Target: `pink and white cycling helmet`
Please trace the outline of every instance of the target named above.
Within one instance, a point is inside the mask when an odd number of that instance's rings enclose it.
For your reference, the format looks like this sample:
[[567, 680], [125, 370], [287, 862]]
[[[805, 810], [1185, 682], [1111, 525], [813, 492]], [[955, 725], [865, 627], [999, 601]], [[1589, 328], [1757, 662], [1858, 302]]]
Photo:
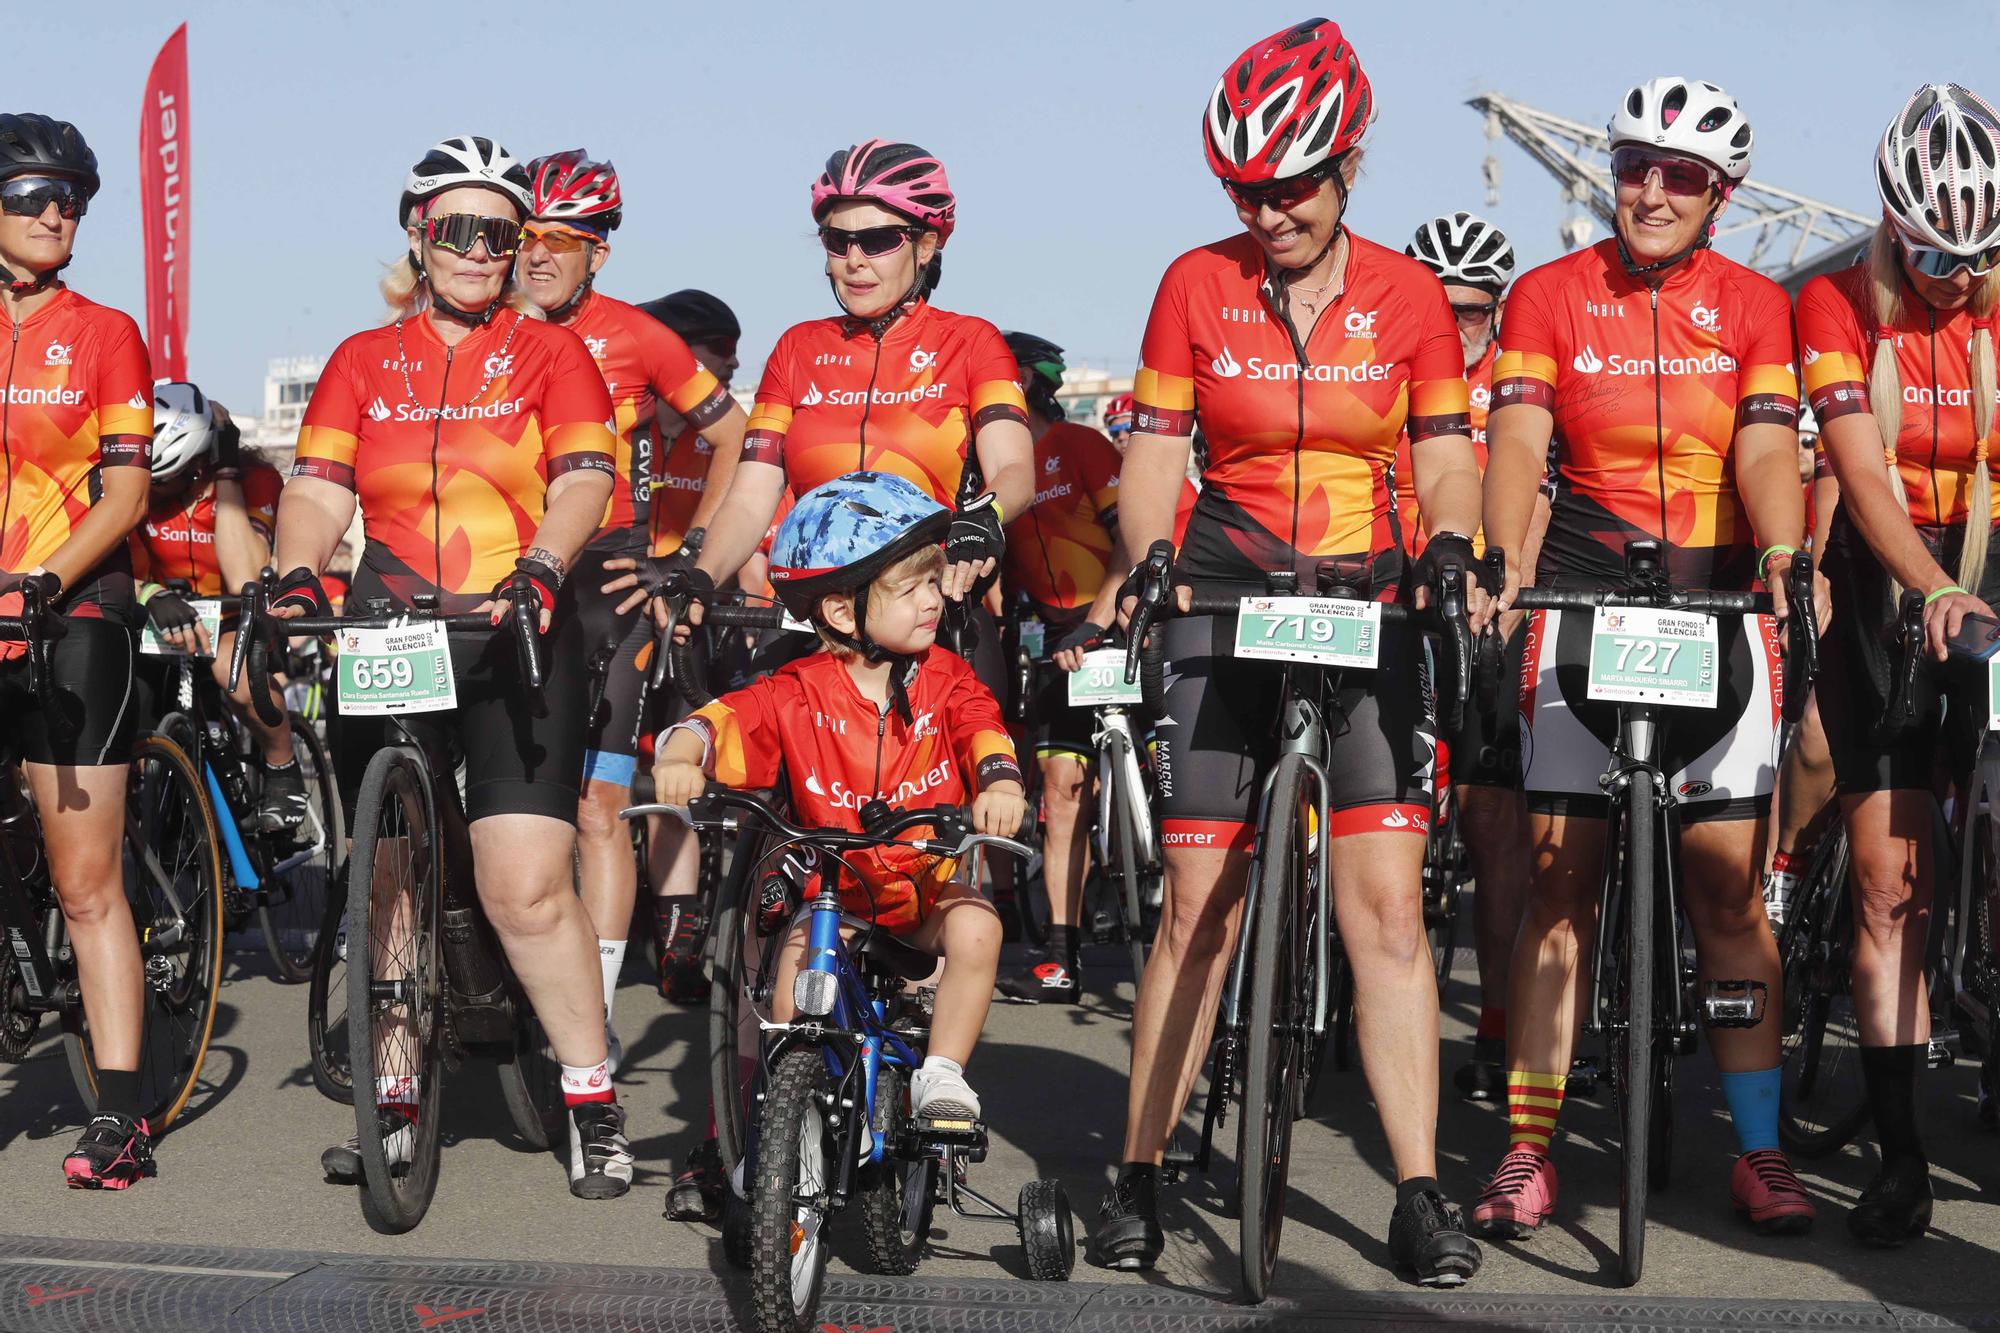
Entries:
[[1909, 242], [1967, 259], [2000, 246], [2000, 114], [1982, 97], [1954, 84], [1925, 84], [1914, 93], [1884, 131], [1876, 157], [1878, 188], [1887, 215]]
[[893, 210], [938, 233], [938, 244], [941, 249], [955, 227], [955, 201], [942, 162], [913, 143], [870, 139], [833, 153], [812, 188], [812, 215], [817, 223], [831, 204], [844, 199], [865, 200]]

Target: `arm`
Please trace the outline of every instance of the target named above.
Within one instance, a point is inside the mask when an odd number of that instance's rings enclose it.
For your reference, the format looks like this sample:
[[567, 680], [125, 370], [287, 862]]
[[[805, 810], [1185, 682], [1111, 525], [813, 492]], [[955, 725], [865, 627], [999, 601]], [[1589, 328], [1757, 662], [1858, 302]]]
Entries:
[[[727, 492], [714, 510], [696, 566], [719, 584], [734, 576], [760, 544], [783, 495], [786, 480], [783, 468], [757, 459], [745, 459], [728, 469]], [[707, 483], [708, 494], [714, 494], [716, 470], [722, 467], [720, 446]]]
[[1010, 519], [1023, 514], [1033, 501], [1033, 439], [1024, 423], [1009, 417], [989, 422], [978, 430], [975, 437], [975, 450], [988, 491], [994, 494], [1005, 516]]
[[565, 578], [577, 556], [596, 533], [615, 482], [613, 475], [600, 470], [579, 468], [565, 473], [554, 480], [548, 488], [545, 513], [527, 553], [532, 558], [557, 557], [551, 562]]
[[271, 557], [271, 549], [264, 536], [251, 521], [243, 483], [237, 479], [217, 478], [215, 482], [215, 536], [217, 560], [226, 588], [235, 589], [256, 578]]
[[67, 538], [42, 564], [42, 568], [57, 576], [66, 590], [85, 577], [127, 539], [145, 515], [152, 477], [141, 450], [139, 466], [103, 467], [99, 474], [102, 492]]
[[[1548, 505], [1540, 490], [1553, 429], [1553, 414], [1544, 407], [1518, 403], [1495, 408], [1489, 419], [1489, 458], [1483, 486], [1484, 526], [1488, 547], [1502, 549], [1508, 561], [1501, 599], [1503, 606], [1511, 606], [1515, 591], [1533, 574], [1533, 566], [1527, 562], [1529, 535], [1539, 513], [1541, 530], [1546, 530]], [[1535, 534], [1535, 548], [1538, 555], [1541, 533]]]
[[[1120, 548], [1135, 560], [1143, 559], [1155, 542], [1172, 539], [1176, 513], [1191, 451], [1191, 436], [1135, 434], [1129, 439], [1120, 476], [1118, 516]], [[1130, 618], [1130, 598], [1118, 608], [1119, 622], [1123, 626]], [[1191, 593], [1182, 593], [1180, 600], [1183, 609], [1191, 603]]]
[[1811, 484], [1812, 508], [1813, 516], [1812, 549], [1819, 564], [1824, 562], [1833, 517], [1840, 503], [1841, 491], [1837, 479], [1829, 472], [1824, 475], [1816, 475]]
[[1929, 594], [1953, 584], [1954, 580], [1934, 559], [1912, 525], [1903, 498], [1892, 489], [1884, 463], [1881, 431], [1873, 412], [1853, 412], [1822, 422], [1822, 443], [1834, 473], [1842, 506], [1870, 550], [1900, 585]]
[[[1796, 429], [1771, 423], [1751, 423], [1739, 428], [1733, 448], [1737, 489], [1743, 501], [1760, 551], [1776, 544], [1798, 548], [1806, 539], [1803, 489], [1798, 482], [1798, 442]], [[1767, 568], [1758, 570], [1770, 586], [1776, 618], [1783, 620], [1789, 614], [1783, 577], [1792, 557], [1782, 553], [1771, 556]]]
[[1479, 530], [1481, 510], [1481, 478], [1469, 436], [1453, 433], [1412, 442], [1411, 455], [1420, 512], [1424, 515], [1427, 532], [1450, 531], [1471, 535]]
[[284, 489], [279, 510], [278, 534], [284, 539], [277, 543], [275, 566], [281, 575], [303, 566], [316, 576], [323, 572], [353, 520], [358, 502], [355, 492], [342, 484], [319, 477], [295, 475]]

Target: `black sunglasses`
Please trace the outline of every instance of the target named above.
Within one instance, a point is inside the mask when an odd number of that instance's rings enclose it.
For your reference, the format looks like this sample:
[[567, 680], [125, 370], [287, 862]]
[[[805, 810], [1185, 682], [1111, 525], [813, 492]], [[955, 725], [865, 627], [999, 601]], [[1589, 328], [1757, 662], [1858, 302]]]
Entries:
[[823, 225], [819, 229], [819, 237], [826, 252], [833, 257], [844, 257], [851, 246], [858, 246], [865, 256], [879, 257], [892, 253], [923, 234], [925, 227], [892, 224], [852, 230]]
[[430, 216], [425, 219], [425, 235], [429, 243], [461, 255], [470, 254], [477, 242], [484, 241], [488, 256], [496, 258], [510, 257], [519, 250], [523, 225], [513, 218], [455, 213]]
[[1492, 317], [1498, 306], [1496, 302], [1450, 302], [1450, 309], [1457, 320], [1464, 322]]
[[1296, 176], [1264, 184], [1249, 185], [1223, 181], [1225, 190], [1238, 205], [1247, 211], [1256, 212], [1267, 206], [1277, 212], [1285, 212], [1303, 205], [1318, 194], [1320, 184], [1331, 177], [1340, 162], [1335, 158]]
[[71, 180], [42, 177], [19, 177], [0, 184], [0, 210], [9, 215], [40, 217], [52, 203], [57, 206], [60, 218], [79, 219], [87, 211], [88, 196], [79, 183]]

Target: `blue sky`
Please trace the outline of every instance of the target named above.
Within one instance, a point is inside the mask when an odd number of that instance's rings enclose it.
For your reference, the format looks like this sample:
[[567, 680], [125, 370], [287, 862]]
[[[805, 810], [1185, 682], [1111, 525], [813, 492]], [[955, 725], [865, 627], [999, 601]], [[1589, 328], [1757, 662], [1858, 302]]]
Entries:
[[[635, 301], [689, 284], [713, 289], [740, 312], [747, 374], [786, 325], [832, 311], [807, 210], [808, 184], [831, 149], [872, 134], [915, 140], [944, 158], [961, 203], [938, 304], [1051, 336], [1079, 360], [1129, 369], [1158, 276], [1175, 255], [1237, 226], [1202, 159], [1199, 111], [1221, 68], [1251, 41], [1315, 11], [1290, 3], [865, 4], [505, 3], [164, 4], [89, 1], [10, 14], [11, 60], [4, 104], [76, 120], [101, 158], [107, 185], [84, 224], [71, 280], [85, 294], [143, 316], [136, 159], [139, 91], [153, 53], [182, 16], [190, 21], [193, 222], [191, 368], [214, 394], [257, 411], [267, 357], [322, 353], [380, 316], [373, 281], [402, 245], [392, 214], [404, 171], [433, 140], [459, 131], [493, 134], [523, 156], [582, 145], [619, 165], [629, 205], [601, 286]], [[1371, 75], [1381, 110], [1350, 219], [1361, 234], [1399, 246], [1425, 217], [1467, 206], [1508, 229], [1527, 264], [1556, 257], [1562, 207], [1553, 180], [1504, 140], [1502, 204], [1485, 210], [1479, 164], [1490, 148], [1464, 98], [1489, 89], [1597, 124], [1629, 84], [1665, 72], [1708, 78], [1735, 93], [1758, 131], [1754, 176], [1859, 210], [1874, 210], [1869, 157], [1882, 126], [1918, 82], [1950, 78], [2000, 98], [2000, 7], [1987, 0], [1924, 0], [1922, 21], [1900, 22], [1906, 7], [1881, 3], [1463, 3], [1459, 1], [1319, 8], [1341, 22]]]

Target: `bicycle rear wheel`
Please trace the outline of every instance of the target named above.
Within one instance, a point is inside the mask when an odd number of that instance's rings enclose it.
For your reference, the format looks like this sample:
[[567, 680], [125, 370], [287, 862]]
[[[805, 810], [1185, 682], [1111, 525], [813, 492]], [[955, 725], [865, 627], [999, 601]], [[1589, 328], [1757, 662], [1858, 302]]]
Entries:
[[1266, 1298], [1282, 1237], [1292, 1123], [1302, 1102], [1305, 998], [1309, 990], [1308, 938], [1304, 923], [1310, 916], [1307, 852], [1301, 830], [1306, 768], [1300, 755], [1282, 756], [1272, 782], [1266, 827], [1260, 830], [1254, 919], [1248, 921], [1250, 974], [1244, 987], [1250, 1007], [1245, 1035], [1247, 1057], [1238, 1143], [1240, 1178], [1240, 1262], [1247, 1299], [1257, 1303]]
[[255, 903], [265, 946], [282, 982], [307, 982], [312, 975], [320, 928], [326, 916], [328, 900], [335, 895], [345, 836], [335, 774], [319, 735], [295, 712], [286, 718], [307, 796], [307, 810], [294, 846], [287, 847], [277, 840], [267, 840], [280, 864], [292, 863], [285, 872], [268, 876]]
[[546, 1151], [565, 1140], [566, 1131], [561, 1083], [561, 1063], [554, 1053], [543, 1028], [525, 994], [516, 994], [513, 1001], [515, 1008], [515, 1043], [510, 1057], [499, 1061], [498, 1070], [502, 1094], [513, 1125], [531, 1151]]
[[[142, 1113], [155, 1134], [170, 1126], [184, 1109], [198, 1081], [212, 1032], [221, 971], [224, 930], [221, 855], [205, 789], [187, 753], [163, 735], [147, 734], [138, 738], [128, 778], [122, 859], [125, 889], [140, 943], [143, 1012], [138, 1070]], [[79, 1006], [64, 1012], [64, 1047], [74, 1081], [90, 1112], [96, 1111], [96, 1068], [83, 1009]]]
[[[727, 875], [708, 887], [713, 905], [707, 947], [712, 985], [709, 998], [709, 1068], [710, 1102], [724, 1171], [732, 1171], [745, 1154], [747, 1143], [747, 1091], [741, 1068], [739, 1026], [750, 999], [746, 989], [750, 979], [745, 957], [748, 914], [746, 905], [754, 889], [758, 842], [752, 834], [742, 833], [732, 851]], [[712, 832], [703, 838], [722, 836]]]
[[325, 915], [319, 929], [308, 986], [308, 1038], [311, 1068], [315, 1085], [329, 1099], [351, 1105], [353, 1093], [347, 1018], [347, 979], [346, 884], [342, 878], [329, 894]]
[[1143, 909], [1141, 900], [1142, 886], [1132, 802], [1144, 798], [1142, 793], [1129, 789], [1128, 775], [1134, 770], [1126, 737], [1115, 732], [1107, 736], [1100, 752], [1099, 780], [1106, 788], [1100, 807], [1111, 821], [1106, 833], [1112, 848], [1112, 861], [1106, 870], [1115, 870], [1122, 929], [1133, 970], [1135, 991], [1144, 971], [1147, 954]]
[[[440, 867], [435, 797], [428, 767], [413, 750], [398, 745], [378, 752], [370, 763], [356, 802], [356, 835], [350, 859], [348, 903], [348, 971], [349, 1059], [363, 1180], [358, 1188], [364, 1217], [375, 1230], [393, 1234], [408, 1231], [423, 1220], [438, 1181], [444, 1069]], [[400, 1110], [387, 1111], [392, 1125], [384, 1131], [384, 1107], [416, 1107], [404, 1141]]]
[[1859, 1026], [1851, 988], [1851, 907], [1848, 896], [1850, 852], [1845, 826], [1837, 826], [1823, 835], [1811, 858], [1792, 913], [1780, 935], [1783, 1028], [1781, 1034], [1780, 1136], [1786, 1146], [1803, 1157], [1821, 1157], [1840, 1150], [1860, 1132], [1869, 1115], [1861, 1067]]
[[1620, 1262], [1622, 1284], [1632, 1286], [1641, 1279], [1644, 1264], [1645, 1218], [1651, 1175], [1655, 1086], [1654, 891], [1658, 798], [1652, 771], [1640, 768], [1630, 774], [1623, 820], [1626, 838], [1624, 911], [1617, 988], [1622, 1026], [1614, 1041], [1614, 1073], [1618, 1081], [1621, 1140]]

